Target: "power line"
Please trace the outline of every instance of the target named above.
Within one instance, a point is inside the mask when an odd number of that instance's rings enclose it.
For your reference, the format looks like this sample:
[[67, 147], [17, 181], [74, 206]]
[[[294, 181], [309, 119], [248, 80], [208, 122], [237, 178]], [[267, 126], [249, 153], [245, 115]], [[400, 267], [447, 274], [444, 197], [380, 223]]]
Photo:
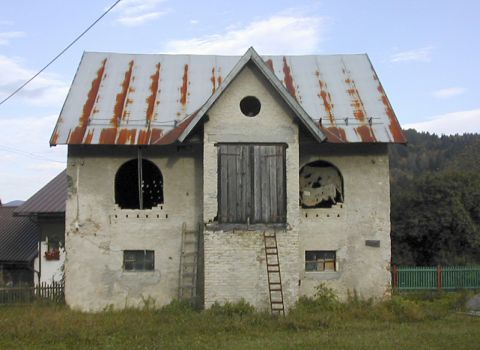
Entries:
[[82, 37], [94, 26], [106, 15], [119, 3], [123, 0], [118, 0], [112, 5], [99, 17], [79, 35], [69, 44], [58, 54], [50, 61], [39, 71], [9, 95], [0, 102], [0, 106], [11, 98], [23, 89], [27, 85], [45, 70], [61, 56], [72, 46]]
[[25, 151], [12, 147], [4, 145], [0, 145], [0, 151], [15, 153], [32, 159], [58, 163], [64, 164], [67, 162], [52, 159], [45, 157], [39, 154], [37, 154]]

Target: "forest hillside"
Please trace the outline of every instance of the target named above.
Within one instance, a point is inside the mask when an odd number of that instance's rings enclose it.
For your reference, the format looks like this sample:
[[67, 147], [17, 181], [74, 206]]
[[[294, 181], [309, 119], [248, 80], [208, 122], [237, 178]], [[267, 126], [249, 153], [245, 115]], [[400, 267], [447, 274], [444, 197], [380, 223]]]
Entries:
[[457, 265], [480, 264], [480, 134], [470, 134], [447, 136], [439, 136], [410, 129], [405, 131], [408, 141], [407, 145], [394, 145], [390, 147], [392, 246], [392, 263], [404, 265]]

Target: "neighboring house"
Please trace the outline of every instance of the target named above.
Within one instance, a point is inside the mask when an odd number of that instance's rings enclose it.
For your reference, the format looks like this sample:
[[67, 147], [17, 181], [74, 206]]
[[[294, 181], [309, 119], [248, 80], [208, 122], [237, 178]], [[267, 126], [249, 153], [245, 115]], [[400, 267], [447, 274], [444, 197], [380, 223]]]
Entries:
[[390, 293], [390, 214], [388, 144], [406, 142], [394, 113], [367, 55], [285, 56], [259, 56], [251, 47], [244, 56], [146, 55], [85, 52], [50, 141], [51, 145], [68, 144], [68, 194], [66, 212], [66, 302], [75, 309], [97, 311], [111, 305], [116, 308], [142, 305], [147, 300], [154, 300], [159, 307], [176, 298], [196, 296], [207, 308], [215, 302], [246, 300], [258, 308], [288, 309], [301, 295], [313, 295], [317, 286], [324, 282], [344, 297], [354, 289], [360, 296], [382, 298]]
[[20, 206], [14, 210], [14, 214], [18, 220], [26, 220], [35, 224], [38, 229], [39, 234], [35, 235], [35, 241], [37, 245], [40, 238], [40, 246], [35, 248], [35, 254], [39, 253], [36, 257], [33, 266], [36, 273], [34, 280], [35, 285], [41, 282], [49, 283], [62, 281], [63, 277], [63, 267], [65, 259], [64, 237], [65, 233], [65, 205], [67, 194], [67, 178], [66, 171], [63, 171]]
[[38, 242], [40, 231], [39, 226], [34, 222], [28, 218], [18, 217], [14, 216], [14, 211], [17, 207], [10, 206], [8, 207], [0, 206], [0, 288], [5, 287], [15, 287], [33, 285], [34, 279], [34, 260], [37, 256]]

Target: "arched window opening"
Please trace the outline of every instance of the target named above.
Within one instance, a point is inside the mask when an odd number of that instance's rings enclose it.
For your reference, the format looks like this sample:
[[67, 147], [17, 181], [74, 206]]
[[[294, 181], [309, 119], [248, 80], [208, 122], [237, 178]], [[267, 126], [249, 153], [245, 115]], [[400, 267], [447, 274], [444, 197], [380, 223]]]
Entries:
[[343, 187], [343, 180], [341, 175], [337, 168], [328, 162], [322, 161], [314, 161], [303, 166], [300, 171], [300, 203], [303, 208], [330, 208], [338, 203], [342, 203], [344, 198]]
[[151, 161], [139, 158], [128, 161], [121, 166], [117, 172], [115, 179], [115, 202], [123, 209], [149, 209], [163, 203], [163, 177], [158, 167]]

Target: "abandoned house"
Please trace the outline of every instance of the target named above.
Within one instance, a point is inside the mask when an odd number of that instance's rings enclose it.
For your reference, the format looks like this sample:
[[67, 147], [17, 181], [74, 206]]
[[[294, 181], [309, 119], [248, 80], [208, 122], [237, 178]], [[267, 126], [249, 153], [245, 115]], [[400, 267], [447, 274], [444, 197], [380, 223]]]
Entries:
[[68, 195], [66, 209], [66, 302], [75, 309], [97, 311], [107, 307], [141, 306], [150, 299], [159, 307], [177, 298], [195, 299], [206, 307], [218, 302], [245, 300], [260, 309], [270, 308], [282, 314], [302, 295], [312, 295], [319, 283], [325, 283], [343, 296], [354, 289], [360, 296], [382, 298], [390, 292], [390, 216], [388, 144], [406, 142], [390, 104], [367, 55], [283, 56], [260, 56], [251, 48], [242, 56], [88, 53], [84, 54], [50, 141], [51, 145], [68, 144]]

